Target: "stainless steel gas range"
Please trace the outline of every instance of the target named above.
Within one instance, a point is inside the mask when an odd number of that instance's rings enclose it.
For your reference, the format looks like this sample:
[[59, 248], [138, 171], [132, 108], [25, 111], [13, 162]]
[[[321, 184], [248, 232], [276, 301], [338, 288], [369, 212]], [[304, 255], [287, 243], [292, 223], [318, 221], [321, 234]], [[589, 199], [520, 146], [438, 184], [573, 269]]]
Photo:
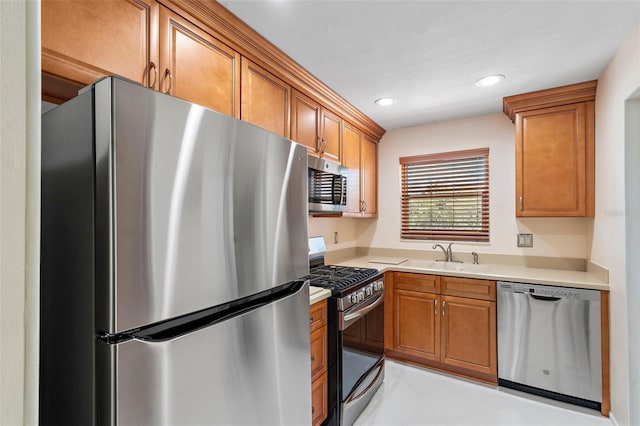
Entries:
[[332, 294], [328, 301], [328, 358], [329, 362], [328, 369], [329, 378], [328, 391], [328, 416], [323, 425], [352, 425], [367, 405], [384, 380], [384, 287], [383, 276], [377, 269], [324, 265], [324, 257], [316, 252], [311, 260], [310, 285], [330, 289]]

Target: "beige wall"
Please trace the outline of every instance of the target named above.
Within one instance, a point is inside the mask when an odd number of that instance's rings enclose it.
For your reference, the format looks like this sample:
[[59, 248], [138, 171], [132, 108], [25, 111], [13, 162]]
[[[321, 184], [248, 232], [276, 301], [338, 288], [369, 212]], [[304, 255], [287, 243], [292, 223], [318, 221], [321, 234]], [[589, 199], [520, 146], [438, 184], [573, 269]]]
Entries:
[[39, 1], [1, 0], [0, 5], [0, 112], [0, 379], [0, 425], [37, 424], [37, 336], [38, 308], [39, 198], [40, 82]]
[[[358, 225], [358, 246], [382, 247], [431, 250], [432, 242], [407, 241], [400, 238], [399, 158], [405, 156], [470, 149], [484, 147], [490, 147], [490, 243], [455, 243], [454, 251], [502, 254], [586, 258], [590, 237], [589, 232], [592, 219], [576, 218], [529, 218], [517, 220], [515, 216], [515, 162], [514, 125], [503, 113], [494, 114], [388, 131], [379, 145], [379, 217], [377, 221], [366, 221]], [[516, 239], [519, 233], [533, 233], [534, 248], [517, 248]]]
[[[327, 251], [332, 251], [356, 247], [357, 237], [357, 223], [360, 219], [348, 218], [337, 218], [317, 217], [309, 216], [309, 237], [323, 236], [327, 247]], [[335, 243], [335, 233], [338, 232], [337, 239], [338, 243]]]
[[[635, 424], [629, 420], [629, 385], [628, 332], [635, 333], [633, 338], [638, 340], [638, 328], [640, 324], [634, 324], [634, 329], [628, 328], [627, 303], [627, 289], [625, 241], [625, 222], [630, 213], [625, 210], [625, 102], [640, 86], [640, 22], [627, 36], [599, 79], [596, 100], [596, 213], [593, 232], [593, 242], [589, 258], [610, 269], [611, 299], [610, 303], [611, 339], [612, 412], [620, 425]], [[632, 259], [633, 263], [637, 266], [637, 259]], [[638, 363], [637, 359], [630, 362]]]

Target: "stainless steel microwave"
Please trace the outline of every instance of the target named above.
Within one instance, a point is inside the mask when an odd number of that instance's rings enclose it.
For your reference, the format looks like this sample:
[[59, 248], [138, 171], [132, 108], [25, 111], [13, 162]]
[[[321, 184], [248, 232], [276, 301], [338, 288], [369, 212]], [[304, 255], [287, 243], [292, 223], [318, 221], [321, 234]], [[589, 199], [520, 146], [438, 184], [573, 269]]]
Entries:
[[335, 162], [312, 156], [308, 156], [308, 198], [309, 212], [317, 212], [326, 213], [347, 211], [347, 175], [348, 169]]

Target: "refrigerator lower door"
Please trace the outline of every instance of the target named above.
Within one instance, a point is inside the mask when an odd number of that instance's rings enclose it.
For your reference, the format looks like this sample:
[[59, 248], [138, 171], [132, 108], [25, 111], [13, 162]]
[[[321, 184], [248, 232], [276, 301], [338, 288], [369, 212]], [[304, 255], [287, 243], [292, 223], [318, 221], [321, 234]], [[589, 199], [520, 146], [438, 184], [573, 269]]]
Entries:
[[149, 342], [134, 340], [102, 348], [112, 353], [114, 406], [110, 410], [117, 425], [307, 425], [311, 424], [309, 317], [308, 285], [299, 292], [273, 303], [225, 321], [164, 342]]

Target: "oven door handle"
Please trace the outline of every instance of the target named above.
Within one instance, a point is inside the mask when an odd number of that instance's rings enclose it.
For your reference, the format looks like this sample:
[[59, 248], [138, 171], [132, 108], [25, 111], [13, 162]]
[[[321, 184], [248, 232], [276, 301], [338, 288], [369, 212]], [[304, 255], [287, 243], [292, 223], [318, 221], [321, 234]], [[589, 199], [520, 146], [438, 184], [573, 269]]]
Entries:
[[[374, 378], [370, 382], [366, 384], [362, 383], [360, 385], [348, 399], [344, 403], [347, 409], [349, 405], [354, 404], [359, 399], [369, 392], [379, 381], [381, 376], [384, 372], [384, 361], [376, 367], [377, 371]], [[365, 388], [362, 391], [358, 392], [364, 384]]]
[[379, 293], [377, 297], [353, 312], [348, 313], [344, 313], [340, 315], [340, 319], [339, 330], [342, 331], [346, 329], [351, 324], [364, 316], [372, 310], [384, 302], [384, 293]]

